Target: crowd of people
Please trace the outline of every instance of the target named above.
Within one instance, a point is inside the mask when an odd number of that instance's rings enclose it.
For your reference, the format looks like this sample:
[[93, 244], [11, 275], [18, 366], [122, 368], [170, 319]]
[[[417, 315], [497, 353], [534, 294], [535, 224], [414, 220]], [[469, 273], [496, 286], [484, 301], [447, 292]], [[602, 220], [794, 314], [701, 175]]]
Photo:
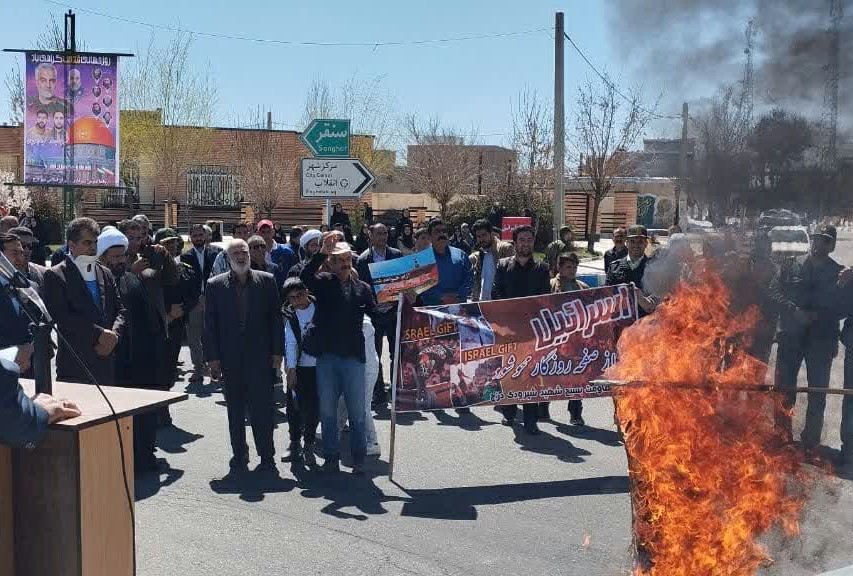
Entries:
[[[245, 426], [248, 417], [262, 474], [277, 474], [274, 428], [277, 403], [284, 406], [289, 424], [283, 460], [328, 473], [340, 472], [340, 434], [348, 429], [353, 473], [363, 475], [366, 458], [380, 455], [372, 413], [387, 407], [391, 375], [383, 372], [381, 358], [387, 352], [393, 364], [397, 331], [395, 306], [376, 302], [369, 265], [432, 247], [438, 270], [438, 285], [409, 300], [423, 306], [505, 299], [588, 289], [577, 276], [580, 263], [570, 227], [564, 227], [539, 261], [534, 255], [535, 230], [527, 225], [514, 228], [511, 242], [500, 240], [500, 229], [487, 219], [454, 227], [437, 217], [417, 227], [405, 211], [394, 227], [375, 222], [351, 239], [347, 214], [336, 208], [328, 229], [283, 228], [268, 220], [234, 226], [223, 250], [213, 243], [214, 229], [201, 223], [190, 226], [188, 250], [181, 235], [169, 227], [153, 231], [147, 218], [139, 216], [102, 228], [90, 218], [79, 218], [67, 224], [65, 245], [54, 254], [49, 268], [32, 261], [38, 240], [30, 229], [9, 217], [0, 220], [2, 252], [42, 295], [61, 336], [56, 353], [57, 378], [64, 381], [168, 390], [179, 380], [179, 354], [184, 343], [190, 348], [189, 390], [217, 382], [224, 394], [231, 446], [230, 474], [245, 474], [250, 462]], [[805, 360], [810, 387], [828, 387], [830, 367], [841, 340], [845, 345], [845, 388], [853, 383], [853, 306], [848, 305], [853, 271], [831, 260], [837, 232], [825, 225], [812, 235], [811, 253], [785, 261], [779, 269], [753, 248], [748, 254], [730, 238], [705, 240], [700, 258], [739, 263], [726, 272], [733, 284], [753, 283], [741, 293], [765, 315], [751, 344], [755, 355], [768, 362], [774, 337], [778, 344], [776, 385], [790, 391]], [[631, 283], [635, 285], [640, 316], [649, 315], [688, 275], [696, 273], [692, 243], [676, 226], [671, 229], [668, 246], [650, 255], [648, 231], [641, 225], [613, 231], [613, 248], [604, 254], [607, 285]], [[18, 345], [18, 356], [10, 361], [25, 375], [31, 374], [32, 341], [25, 306], [4, 291], [0, 295], [0, 349]], [[164, 466], [155, 457], [157, 428], [171, 424], [168, 408], [134, 418], [134, 450], [137, 469], [141, 474]], [[825, 395], [811, 394], [802, 439], [807, 448], [818, 445], [823, 424]], [[841, 434], [843, 463], [853, 465], [853, 399], [845, 398]], [[538, 421], [550, 418], [548, 403], [523, 405], [523, 431], [538, 435]], [[573, 400], [568, 407], [570, 425], [584, 426], [582, 402]], [[518, 406], [500, 406], [505, 426], [514, 426]], [[777, 413], [777, 426], [792, 438], [789, 412]], [[73, 413], [74, 407], [52, 399], [53, 414]], [[317, 466], [316, 440], [321, 439], [322, 466]], [[276, 384], [281, 384], [283, 397], [276, 399]], [[788, 408], [795, 395], [785, 394]]]

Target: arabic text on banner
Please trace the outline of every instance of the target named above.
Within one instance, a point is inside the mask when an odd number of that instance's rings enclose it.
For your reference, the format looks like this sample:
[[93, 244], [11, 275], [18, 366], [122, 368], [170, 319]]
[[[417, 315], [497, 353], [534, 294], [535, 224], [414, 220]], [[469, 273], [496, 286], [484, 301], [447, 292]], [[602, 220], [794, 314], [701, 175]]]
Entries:
[[47, 52], [26, 52], [24, 136], [24, 181], [29, 184], [50, 185], [70, 184], [75, 185], [118, 186], [119, 85], [118, 80], [118, 56], [107, 54], [78, 53], [71, 55]]
[[636, 298], [632, 285], [619, 285], [572, 292], [507, 300], [418, 308], [404, 306], [401, 321], [397, 386], [394, 410], [398, 412], [444, 409], [457, 407], [554, 401], [609, 396], [609, 387], [588, 384], [616, 362], [616, 330], [632, 323], [637, 317]]
[[437, 285], [438, 281], [438, 272], [433, 249], [429, 247], [422, 251], [391, 260], [368, 264], [373, 281], [373, 285], [379, 304], [396, 301], [402, 292], [411, 291], [420, 294]]

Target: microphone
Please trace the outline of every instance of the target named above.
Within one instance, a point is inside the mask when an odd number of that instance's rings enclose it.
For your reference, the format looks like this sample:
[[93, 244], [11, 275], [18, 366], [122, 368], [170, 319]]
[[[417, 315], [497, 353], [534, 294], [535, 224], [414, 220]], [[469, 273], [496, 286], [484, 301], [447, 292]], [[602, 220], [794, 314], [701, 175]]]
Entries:
[[0, 251], [0, 277], [4, 278], [9, 284], [11, 288], [17, 291], [18, 298], [24, 303], [31, 302], [36, 306], [43, 316], [46, 323], [52, 322], [52, 319], [48, 311], [46, 306], [36, 290], [32, 286], [31, 282], [20, 271], [16, 269], [4, 254]]

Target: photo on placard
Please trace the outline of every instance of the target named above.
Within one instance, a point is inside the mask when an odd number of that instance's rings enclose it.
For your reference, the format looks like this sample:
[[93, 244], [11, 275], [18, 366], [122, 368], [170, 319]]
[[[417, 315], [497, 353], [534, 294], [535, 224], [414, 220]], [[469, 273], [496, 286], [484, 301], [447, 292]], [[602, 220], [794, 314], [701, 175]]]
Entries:
[[473, 361], [454, 367], [451, 372], [452, 398], [454, 407], [461, 407], [487, 403], [497, 402], [502, 398], [503, 394], [500, 382], [495, 378], [496, 372], [503, 367], [503, 356], [497, 356], [477, 361]]
[[455, 334], [445, 336], [401, 343], [400, 352], [400, 381], [397, 388], [396, 406], [398, 411], [425, 410], [451, 407], [450, 392], [450, 380], [452, 369], [459, 363], [459, 344]]

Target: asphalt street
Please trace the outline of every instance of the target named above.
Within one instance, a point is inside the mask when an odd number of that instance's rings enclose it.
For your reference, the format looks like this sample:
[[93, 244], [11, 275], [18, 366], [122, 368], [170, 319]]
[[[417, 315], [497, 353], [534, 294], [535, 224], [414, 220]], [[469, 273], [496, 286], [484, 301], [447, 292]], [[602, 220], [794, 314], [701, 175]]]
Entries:
[[[448, 412], [404, 415], [398, 419], [394, 484], [388, 480], [389, 413], [376, 417], [383, 456], [370, 462], [367, 478], [356, 478], [346, 472], [334, 478], [292, 472], [287, 464], [279, 463], [280, 480], [263, 481], [251, 476], [241, 484], [221, 480], [228, 470], [229, 447], [224, 402], [218, 388], [189, 389], [191, 399], [172, 408], [175, 426], [160, 431], [158, 455], [172, 467], [168, 473], [137, 482], [137, 551], [139, 576], [318, 574], [378, 575], [427, 574], [432, 575], [557, 574], [610, 575], [630, 572], [630, 511], [626, 457], [613, 423], [611, 399], [585, 401], [586, 429], [570, 428], [565, 403], [552, 404], [553, 422], [541, 424], [543, 433], [536, 438], [500, 425], [500, 415], [490, 408], [474, 409], [470, 416]], [[816, 486], [803, 519], [801, 538], [786, 540], [774, 532], [763, 538], [777, 561], [762, 573], [785, 575], [814, 574], [853, 565], [853, 482], [826, 475]], [[840, 397], [829, 397], [823, 439], [827, 459], [839, 448]], [[844, 264], [853, 264], [853, 233], [843, 233], [835, 257]], [[274, 436], [279, 454], [286, 445], [286, 423], [282, 415]], [[840, 357], [833, 365], [831, 386], [844, 384]], [[801, 429], [804, 398], [797, 405], [797, 426]], [[189, 365], [188, 349], [182, 355], [185, 367]], [[181, 391], [188, 385], [184, 380], [174, 388]], [[252, 468], [259, 463], [253, 452]], [[799, 379], [805, 386], [805, 370]]]

